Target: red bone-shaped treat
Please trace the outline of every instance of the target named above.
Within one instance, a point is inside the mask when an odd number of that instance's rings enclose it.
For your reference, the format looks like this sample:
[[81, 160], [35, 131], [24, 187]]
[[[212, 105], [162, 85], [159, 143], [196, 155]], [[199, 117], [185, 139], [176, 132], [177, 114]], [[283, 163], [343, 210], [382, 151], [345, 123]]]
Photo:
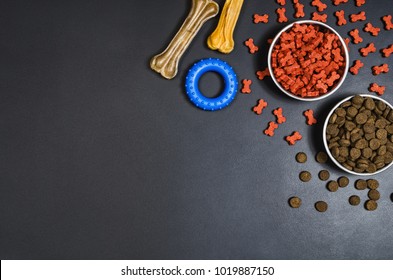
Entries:
[[302, 138], [302, 136], [299, 132], [295, 131], [292, 135], [288, 136], [285, 138], [289, 145], [295, 145], [297, 141], [301, 140]]
[[365, 32], [369, 32], [372, 36], [377, 36], [379, 34], [380, 30], [380, 28], [374, 27], [371, 23], [367, 23], [364, 29]]
[[301, 18], [305, 16], [304, 9], [304, 5], [300, 3], [296, 2], [298, 3], [295, 3], [294, 8], [295, 6], [295, 18]]
[[259, 80], [263, 80], [266, 76], [270, 76], [270, 73], [268, 67], [265, 68], [265, 69], [261, 71], [257, 71], [256, 74]]
[[258, 23], [268, 23], [268, 21], [269, 15], [267, 14], [262, 15], [256, 14], [254, 14], [253, 17], [254, 17], [254, 21], [253, 22], [257, 24]]
[[288, 21], [288, 19], [285, 14], [286, 10], [285, 8], [279, 8], [276, 10], [278, 17], [278, 21], [279, 23], [283, 23]]
[[333, 4], [337, 6], [338, 5], [343, 3], [347, 3], [349, 1], [347, 0], [333, 0]]
[[369, 90], [372, 92], [374, 92], [381, 96], [382, 95], [384, 94], [385, 90], [385, 86], [379, 86], [378, 84], [374, 83], [373, 82], [370, 86]]
[[392, 16], [390, 15], [385, 15], [387, 16], [383, 16], [382, 19], [382, 20], [385, 24], [385, 29], [388, 30], [393, 29]]
[[259, 48], [258, 47], [254, 45], [254, 42], [252, 38], [250, 38], [243, 43], [249, 48], [249, 52], [252, 54], [253, 54], [258, 51]]
[[340, 78], [340, 75], [336, 73], [338, 72], [334, 71], [330, 74], [332, 75], [325, 81], [328, 86], [333, 86], [334, 82]]
[[365, 4], [366, 2], [366, 0], [356, 0], [355, 3], [356, 1], [356, 6], [360, 7], [361, 6]]
[[299, 0], [292, 0], [293, 4], [295, 4], [299, 3]]
[[359, 30], [357, 29], [353, 29], [353, 30], [349, 32], [349, 34], [353, 39], [353, 43], [356, 44], [360, 43], [364, 40], [359, 36]]
[[382, 73], [387, 73], [389, 70], [388, 64], [384, 63], [386, 64], [383, 64], [379, 66], [374, 66], [372, 67], [373, 75], [378, 75]]
[[334, 60], [335, 62], [344, 61], [344, 59], [341, 54], [341, 49], [339, 48], [336, 48], [330, 52], [334, 55]]
[[341, 26], [347, 24], [347, 22], [345, 18], [345, 14], [344, 10], [340, 10], [335, 12], [335, 16], [337, 17], [337, 25]]
[[267, 107], [268, 105], [268, 104], [265, 100], [261, 99], [259, 99], [257, 105], [253, 107], [253, 113], [254, 111], [257, 115], [261, 115], [263, 111], [263, 109]]
[[350, 69], [349, 71], [354, 75], [357, 75], [359, 71], [359, 69], [363, 67], [365, 65], [359, 60], [355, 60], [354, 64]]
[[323, 23], [327, 22], [327, 14], [318, 14], [317, 12], [313, 12], [312, 16], [312, 20], [323, 22], [325, 22]]
[[389, 47], [382, 49], [383, 56], [385, 57], [389, 57], [393, 52], [393, 45], [392, 43]]
[[347, 47], [347, 48], [349, 52], [349, 44], [351, 41], [351, 39], [349, 38], [345, 38], [344, 41]]
[[315, 88], [319, 90], [320, 92], [325, 93], [328, 91], [328, 85], [321, 80], [318, 80], [315, 86]]
[[375, 49], [374, 43], [371, 43], [367, 45], [367, 47], [362, 48], [359, 50], [362, 56], [367, 57], [369, 53], [373, 53], [376, 52], [376, 47]]
[[278, 127], [278, 126], [279, 125], [274, 122], [269, 122], [268, 127], [265, 131], [264, 129], [264, 134], [271, 137], [275, 135], [274, 134], [275, 129], [279, 128]]
[[311, 125], [310, 126], [317, 123], [317, 121], [314, 116], [313, 114], [314, 114], [313, 110], [309, 109], [304, 112], [304, 115], [306, 118], [307, 125]]
[[312, 6], [317, 7], [317, 10], [320, 12], [324, 11], [327, 7], [327, 5], [323, 3], [319, 0], [313, 0], [311, 3]]
[[242, 93], [247, 93], [247, 94], [251, 93], [251, 89], [250, 87], [252, 83], [252, 80], [247, 79], [243, 79], [242, 82], [243, 86], [241, 90]]
[[277, 3], [282, 6], [284, 6], [286, 4], [286, 0], [277, 0]]
[[357, 14], [351, 14], [350, 17], [350, 21], [353, 22], [362, 21], [366, 20], [366, 15], [364, 11], [362, 11]]
[[286, 118], [285, 118], [282, 113], [283, 111], [284, 110], [280, 107], [276, 109], [273, 112], [273, 113], [277, 118], [277, 123], [280, 124], [284, 123], [286, 122]]

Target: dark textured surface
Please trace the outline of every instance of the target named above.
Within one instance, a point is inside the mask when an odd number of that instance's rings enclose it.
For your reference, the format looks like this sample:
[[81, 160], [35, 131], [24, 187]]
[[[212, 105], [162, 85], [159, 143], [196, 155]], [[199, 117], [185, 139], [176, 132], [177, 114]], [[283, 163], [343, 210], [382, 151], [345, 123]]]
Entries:
[[[363, 59], [365, 66], [357, 77], [350, 74], [341, 89], [328, 99], [311, 103], [295, 101], [281, 94], [269, 79], [257, 81], [255, 71], [266, 67], [267, 41], [285, 24], [277, 24], [274, 10], [279, 7], [274, 1], [245, 1], [235, 33], [236, 48], [230, 55], [223, 55], [206, 48], [205, 40], [215, 27], [218, 17], [207, 22], [181, 60], [177, 77], [169, 82], [148, 68], [150, 57], [164, 49], [188, 13], [191, 1], [0, 1], [1, 84], [0, 108], [0, 258], [7, 259], [201, 259], [209, 258], [242, 259], [393, 259], [393, 204], [391, 200], [393, 173], [392, 169], [374, 177], [380, 181], [381, 199], [377, 210], [369, 213], [361, 206], [350, 206], [347, 198], [357, 193], [364, 203], [368, 191], [356, 191], [353, 186], [356, 176], [350, 176], [350, 186], [330, 194], [316, 176], [321, 169], [328, 169], [333, 179], [344, 174], [331, 164], [319, 165], [312, 157], [322, 148], [321, 131], [323, 121], [329, 110], [336, 102], [353, 93], [366, 93], [371, 81], [387, 86], [384, 98], [393, 104], [393, 72], [372, 77], [371, 66], [386, 62], [393, 68], [393, 56], [384, 59], [379, 52]], [[207, 57], [217, 57], [225, 60], [233, 66], [240, 79], [249, 78], [253, 79], [252, 94], [238, 96], [227, 109], [217, 112], [204, 112], [192, 106], [186, 98], [183, 87], [186, 71], [195, 61]], [[335, 25], [334, 11], [344, 9], [347, 15], [365, 9], [369, 21], [382, 28], [381, 16], [393, 13], [392, 1], [368, 1], [364, 7], [356, 8], [353, 0], [336, 7], [326, 0], [329, 23], [344, 36], [354, 27], [362, 28], [366, 22], [350, 23], [340, 28]], [[377, 39], [361, 31], [364, 43], [350, 46], [351, 61], [359, 57], [358, 49], [373, 41], [378, 50], [393, 43], [393, 31], [382, 30]], [[289, 121], [280, 126], [272, 139], [261, 133], [274, 116], [269, 112], [280, 105]], [[201, 82], [201, 87], [208, 95], [220, 92], [220, 77], [208, 74]], [[291, 147], [282, 139], [295, 130], [300, 131], [305, 138], [295, 146]], [[307, 127], [302, 112], [310, 108], [315, 110], [319, 123], [313, 127]], [[250, 110], [262, 96], [270, 105], [263, 115], [257, 116]], [[250, 55], [242, 42], [252, 36], [261, 50], [255, 55]], [[251, 22], [253, 13], [269, 13], [270, 23], [256, 25]], [[295, 194], [303, 200], [301, 209], [291, 209], [286, 201]], [[330, 206], [326, 213], [318, 213], [314, 208], [314, 202], [324, 199]], [[304, 166], [295, 162], [295, 153], [305, 151], [310, 158]], [[308, 169], [314, 176], [309, 183], [299, 182], [298, 173]], [[301, 0], [306, 6], [306, 19], [316, 10], [306, 1]], [[294, 21], [292, 3], [288, 0], [287, 8], [290, 21]]]

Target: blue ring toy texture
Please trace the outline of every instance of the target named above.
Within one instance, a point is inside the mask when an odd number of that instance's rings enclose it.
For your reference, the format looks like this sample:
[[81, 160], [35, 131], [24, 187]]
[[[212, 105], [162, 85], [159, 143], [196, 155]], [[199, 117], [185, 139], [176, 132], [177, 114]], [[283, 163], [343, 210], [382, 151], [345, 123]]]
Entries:
[[[215, 58], [206, 58], [208, 59], [203, 59], [194, 64], [190, 69], [187, 75], [185, 84], [186, 92], [191, 102], [196, 106], [204, 110], [216, 111], [222, 109], [230, 104], [236, 96], [238, 85], [237, 77], [231, 66], [219, 59]], [[207, 72], [211, 72], [213, 71], [221, 75], [224, 79], [225, 87], [223, 91], [218, 97], [212, 98], [206, 97], [200, 92], [198, 84], [201, 76]]]

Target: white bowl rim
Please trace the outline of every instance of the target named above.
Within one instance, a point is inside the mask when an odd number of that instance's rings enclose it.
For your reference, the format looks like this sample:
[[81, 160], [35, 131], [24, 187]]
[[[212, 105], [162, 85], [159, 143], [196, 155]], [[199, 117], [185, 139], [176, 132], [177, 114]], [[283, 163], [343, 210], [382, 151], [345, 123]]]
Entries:
[[345, 98], [336, 104], [329, 113], [325, 121], [323, 128], [323, 140], [325, 149], [331, 160], [341, 169], [351, 174], [361, 176], [372, 176], [384, 171], [393, 165], [393, 161], [389, 164], [373, 173], [358, 173], [347, 169], [343, 166], [334, 158], [329, 149], [326, 137], [326, 133], [327, 125], [329, 124], [329, 120], [334, 111], [343, 103], [349, 100], [354, 97], [354, 96], [359, 95], [363, 97], [369, 97], [378, 100], [382, 101], [387, 105], [393, 110], [393, 106], [387, 101], [383, 99], [380, 97], [368, 94], [356, 94]]
[[[268, 68], [272, 79], [278, 88], [287, 95], [295, 99], [303, 101], [317, 101], [325, 98], [331, 95], [339, 89], [346, 78], [348, 72], [349, 66], [349, 53], [348, 48], [344, 40], [341, 36], [335, 29], [328, 25], [324, 23], [318, 21], [310, 20], [300, 20], [289, 24], [279, 31], [273, 40], [269, 48], [268, 57]], [[331, 91], [318, 97], [304, 98], [298, 96], [285, 90], [281, 85], [275, 78], [271, 64], [271, 57], [273, 50], [273, 48], [279, 38], [283, 32], [292, 27], [295, 24], [313, 24], [320, 25], [330, 30], [337, 35], [341, 43], [344, 50], [345, 56], [345, 60], [346, 62], [344, 71], [340, 81]]]

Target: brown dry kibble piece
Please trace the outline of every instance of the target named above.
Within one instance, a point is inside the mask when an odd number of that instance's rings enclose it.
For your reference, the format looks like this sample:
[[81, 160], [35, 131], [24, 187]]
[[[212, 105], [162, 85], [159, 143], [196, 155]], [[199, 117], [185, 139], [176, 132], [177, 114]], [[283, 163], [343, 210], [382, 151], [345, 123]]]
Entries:
[[328, 155], [325, 152], [321, 151], [317, 153], [316, 158], [317, 162], [322, 163], [326, 163], [328, 159]]
[[366, 200], [365, 207], [368, 211], [373, 211], [377, 209], [378, 205], [376, 201], [372, 200], [368, 200], [367, 202]]
[[336, 192], [338, 190], [339, 186], [339, 184], [335, 181], [329, 181], [327, 185], [327, 189], [331, 192]]
[[355, 206], [359, 205], [361, 200], [360, 201], [360, 197], [356, 195], [352, 195], [349, 199], [349, 203], [353, 206]]
[[348, 186], [349, 182], [349, 181], [348, 177], [344, 176], [343, 176], [339, 178], [338, 181], [339, 187], [343, 188]]
[[321, 170], [318, 175], [320, 180], [325, 181], [326, 181], [330, 178], [330, 174], [328, 170]]
[[377, 189], [379, 186], [379, 182], [377, 180], [373, 179], [369, 179], [368, 181], [367, 179], [367, 187], [372, 190]]
[[306, 171], [302, 171], [299, 175], [300, 180], [304, 182], [309, 182], [311, 180], [312, 176], [310, 172]]
[[300, 198], [295, 196], [296, 197], [291, 197], [289, 200], [289, 205], [293, 208], [299, 208], [301, 206], [302, 202]]
[[380, 199], [380, 194], [378, 190], [373, 189], [368, 192], [368, 197], [372, 200], [376, 201]]
[[304, 152], [300, 152], [296, 154], [296, 161], [299, 163], [305, 163], [307, 160], [307, 156]]
[[318, 212], [323, 212], [327, 211], [328, 207], [328, 204], [326, 202], [322, 201], [319, 201], [315, 203], [315, 207]]
[[362, 179], [358, 179], [355, 183], [355, 188], [358, 190], [365, 190], [367, 187], [367, 181], [366, 181]]

